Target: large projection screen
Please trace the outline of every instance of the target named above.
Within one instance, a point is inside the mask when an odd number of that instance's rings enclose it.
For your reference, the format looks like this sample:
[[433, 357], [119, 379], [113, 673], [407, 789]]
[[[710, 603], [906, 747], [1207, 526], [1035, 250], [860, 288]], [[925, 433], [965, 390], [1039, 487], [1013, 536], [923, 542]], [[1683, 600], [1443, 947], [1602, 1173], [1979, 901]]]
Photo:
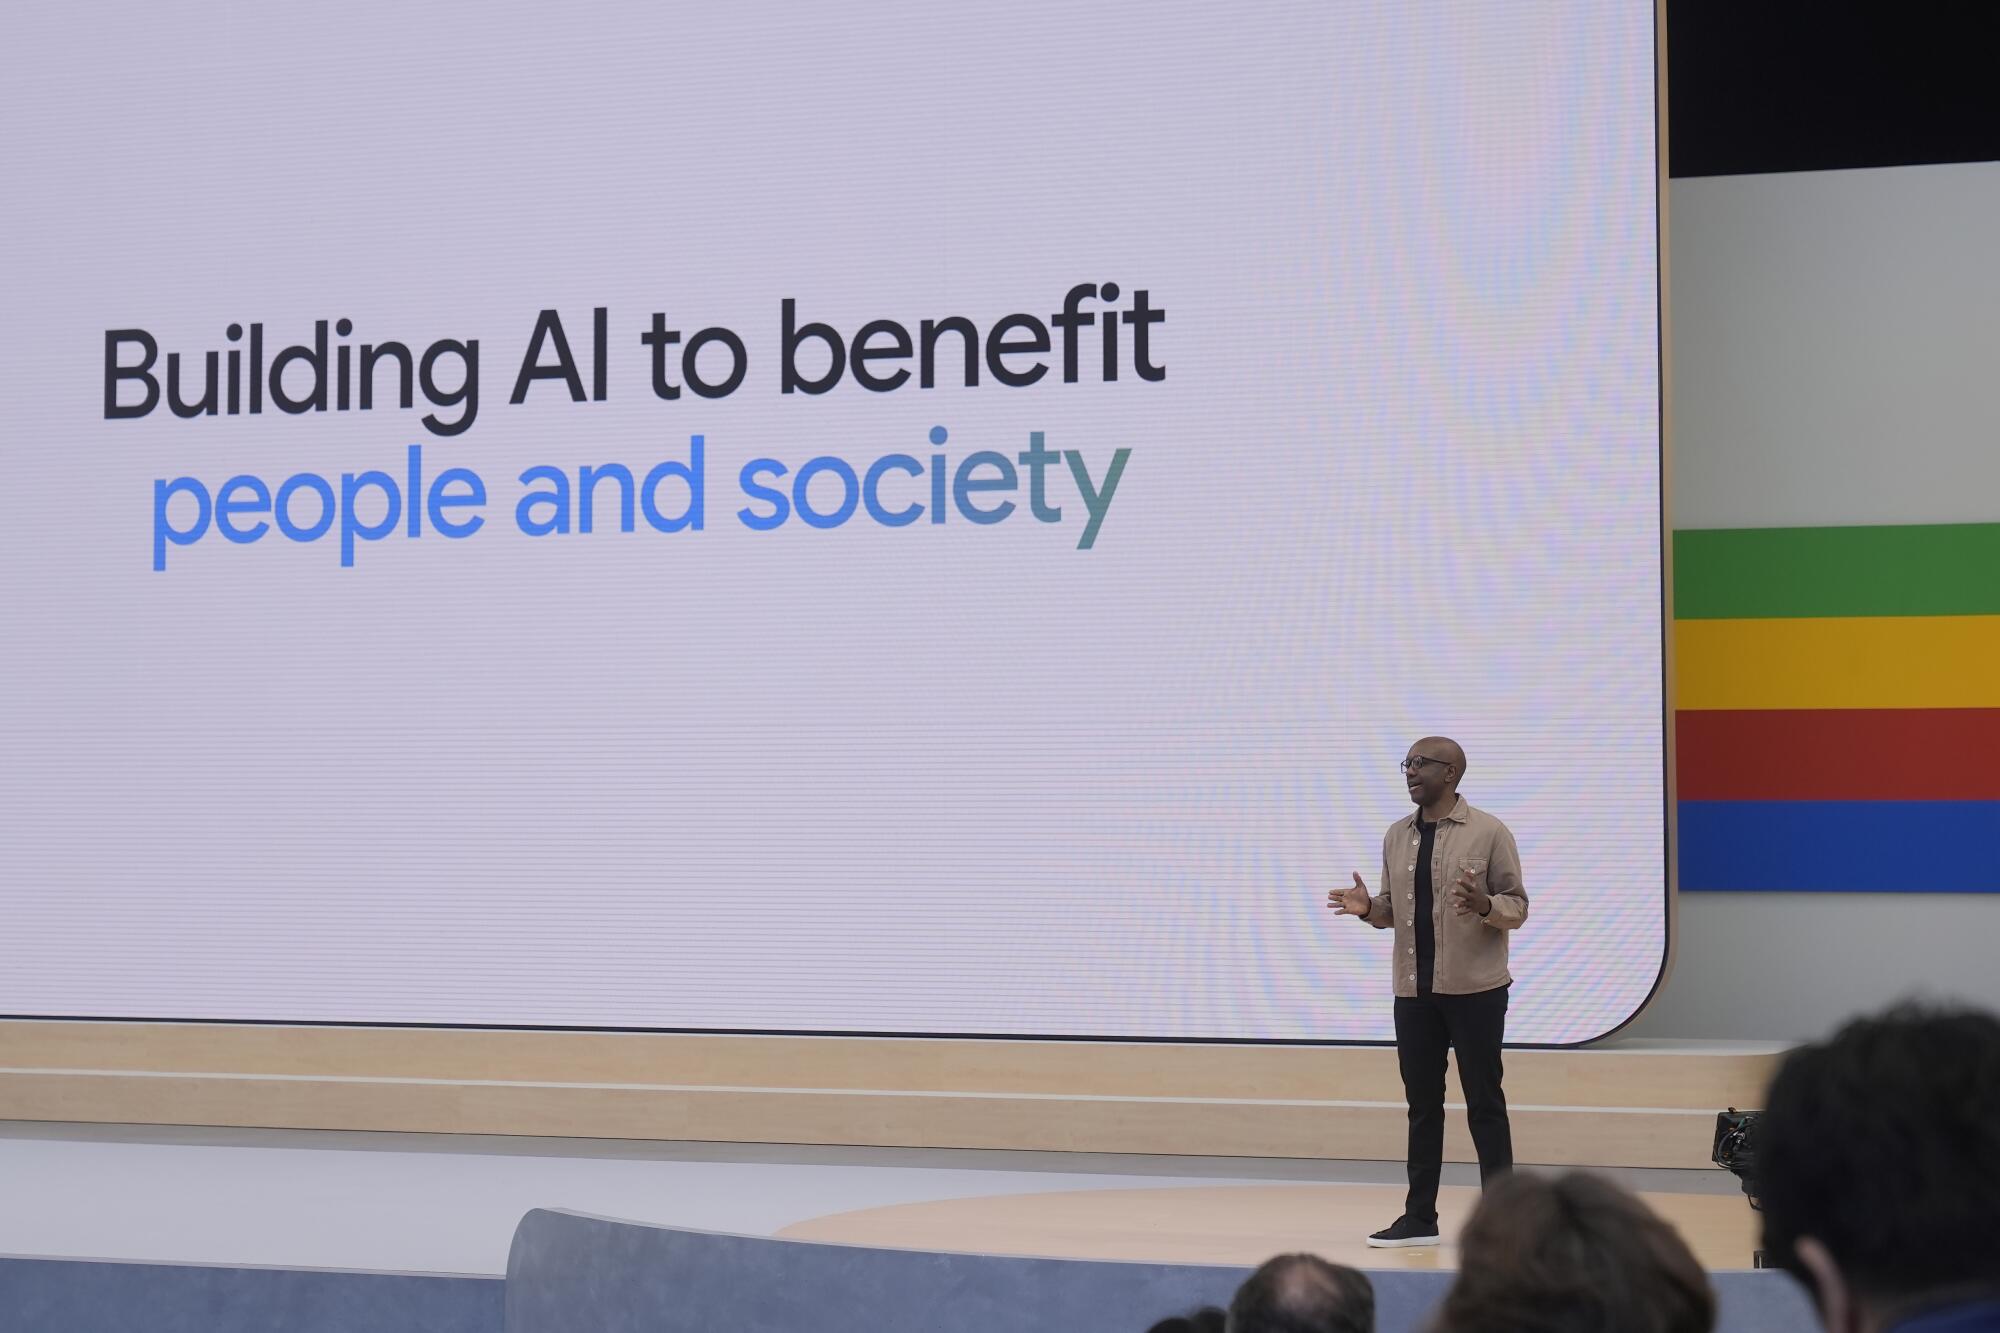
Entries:
[[49, 6], [18, 16], [2, 68], [6, 522], [0, 524], [0, 1014], [34, 1017], [1337, 1042], [1390, 1038], [1390, 936], [1328, 913], [1326, 889], [1380, 874], [1383, 830], [1410, 809], [1396, 764], [1416, 737], [1453, 735], [1471, 755], [1464, 793], [1518, 835], [1533, 912], [1513, 943], [1512, 1041], [1567, 1044], [1611, 1031], [1645, 1003], [1666, 955], [1657, 124], [1652, 3], [726, 6]]

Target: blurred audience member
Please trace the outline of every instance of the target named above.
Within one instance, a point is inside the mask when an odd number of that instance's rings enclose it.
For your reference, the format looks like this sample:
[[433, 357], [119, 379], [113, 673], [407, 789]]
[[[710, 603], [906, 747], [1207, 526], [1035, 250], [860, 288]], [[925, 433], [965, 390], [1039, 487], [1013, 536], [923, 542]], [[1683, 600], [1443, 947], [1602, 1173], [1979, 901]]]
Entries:
[[1709, 1333], [1715, 1321], [1715, 1299], [1705, 1274], [1679, 1235], [1630, 1193], [1601, 1177], [1575, 1172], [1554, 1176], [1517, 1173], [1490, 1185], [1460, 1235], [1459, 1274], [1435, 1321], [1436, 1333]]
[[1265, 1262], [1240, 1287], [1228, 1308], [1227, 1333], [1372, 1333], [1375, 1315], [1374, 1288], [1361, 1272], [1307, 1253], [1279, 1255]]
[[2000, 1019], [1974, 1011], [1907, 1006], [1849, 1023], [1827, 1042], [1800, 1047], [1787, 1057], [1774, 1080], [1753, 1138], [1767, 1256], [1808, 1286], [1830, 1333], [1959, 1333], [2000, 1329]]
[[1193, 1311], [1186, 1315], [1171, 1316], [1155, 1323], [1147, 1333], [1226, 1333], [1226, 1312], [1217, 1307], [1207, 1306]]

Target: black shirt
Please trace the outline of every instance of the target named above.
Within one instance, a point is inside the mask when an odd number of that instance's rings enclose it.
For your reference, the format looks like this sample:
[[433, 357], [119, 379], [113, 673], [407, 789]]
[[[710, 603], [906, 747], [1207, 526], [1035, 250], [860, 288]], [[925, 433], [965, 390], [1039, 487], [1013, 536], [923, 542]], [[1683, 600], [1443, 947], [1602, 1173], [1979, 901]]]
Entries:
[[1415, 823], [1420, 837], [1415, 858], [1415, 881], [1414, 888], [1415, 918], [1413, 922], [1417, 995], [1427, 995], [1433, 991], [1434, 947], [1432, 863], [1436, 822], [1424, 820], [1420, 813]]

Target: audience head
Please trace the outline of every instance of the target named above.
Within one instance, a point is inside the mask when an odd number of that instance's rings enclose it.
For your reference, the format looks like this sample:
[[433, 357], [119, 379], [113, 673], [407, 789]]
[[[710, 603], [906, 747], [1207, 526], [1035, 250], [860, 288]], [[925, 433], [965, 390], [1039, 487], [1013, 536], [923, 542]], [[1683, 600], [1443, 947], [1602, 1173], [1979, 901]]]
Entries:
[[1490, 1186], [1459, 1237], [1459, 1275], [1443, 1304], [1435, 1327], [1445, 1333], [1707, 1333], [1713, 1326], [1717, 1307], [1705, 1274], [1677, 1233], [1628, 1192], [1602, 1178], [1578, 1172], [1549, 1177], [1516, 1172]]
[[1147, 1333], [1226, 1333], [1226, 1312], [1217, 1307], [1207, 1306], [1193, 1311], [1186, 1315], [1172, 1316], [1156, 1322]]
[[1230, 1305], [1227, 1322], [1228, 1333], [1373, 1333], [1375, 1312], [1374, 1290], [1367, 1278], [1357, 1271], [1306, 1253], [1280, 1255], [1265, 1262], [1240, 1286]]
[[1756, 1177], [1767, 1255], [1810, 1287], [1828, 1329], [1841, 1333], [1884, 1327], [1926, 1308], [2000, 1298], [2000, 1019], [1974, 1011], [1908, 1005], [1849, 1023], [1827, 1042], [1800, 1047], [1786, 1058], [1774, 1080], [1754, 1136]]

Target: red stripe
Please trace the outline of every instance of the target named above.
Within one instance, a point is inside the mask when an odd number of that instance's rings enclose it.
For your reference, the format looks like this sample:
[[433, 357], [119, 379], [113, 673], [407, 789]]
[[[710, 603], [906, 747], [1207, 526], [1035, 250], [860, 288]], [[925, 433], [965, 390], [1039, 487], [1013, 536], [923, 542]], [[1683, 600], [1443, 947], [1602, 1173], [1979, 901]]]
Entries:
[[1693, 801], [2000, 801], [2000, 709], [1680, 711], [1676, 715], [1678, 799]]

